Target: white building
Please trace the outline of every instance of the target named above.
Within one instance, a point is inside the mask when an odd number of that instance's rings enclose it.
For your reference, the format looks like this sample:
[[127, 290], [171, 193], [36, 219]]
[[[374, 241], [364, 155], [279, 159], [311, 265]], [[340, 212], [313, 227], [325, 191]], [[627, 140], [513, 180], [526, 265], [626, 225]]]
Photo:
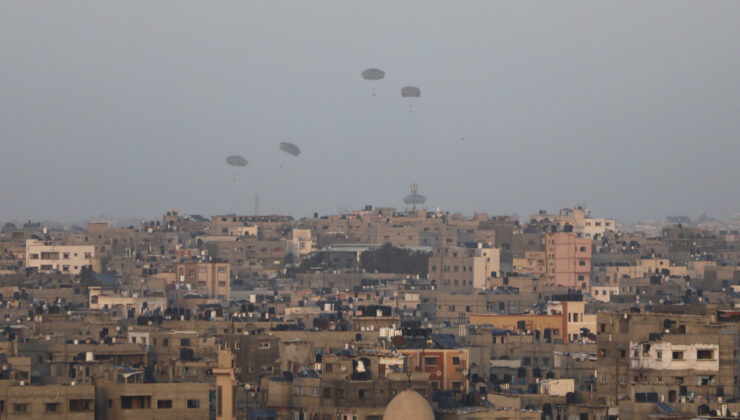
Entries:
[[83, 267], [92, 267], [95, 256], [95, 247], [91, 245], [53, 245], [29, 238], [26, 242], [25, 264], [26, 268], [35, 268], [41, 273], [52, 273], [58, 271], [65, 274], [79, 274]]

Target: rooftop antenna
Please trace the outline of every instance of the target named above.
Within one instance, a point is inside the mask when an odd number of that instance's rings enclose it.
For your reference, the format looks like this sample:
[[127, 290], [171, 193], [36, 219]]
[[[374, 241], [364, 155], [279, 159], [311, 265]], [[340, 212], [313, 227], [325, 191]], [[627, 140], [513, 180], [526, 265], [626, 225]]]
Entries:
[[414, 183], [411, 186], [411, 194], [407, 195], [404, 199], [405, 204], [412, 205], [412, 211], [416, 211], [416, 204], [424, 204], [426, 199], [423, 195], [418, 194], [418, 184]]
[[259, 194], [257, 193], [255, 193], [254, 210], [254, 215], [257, 216], [259, 215]]

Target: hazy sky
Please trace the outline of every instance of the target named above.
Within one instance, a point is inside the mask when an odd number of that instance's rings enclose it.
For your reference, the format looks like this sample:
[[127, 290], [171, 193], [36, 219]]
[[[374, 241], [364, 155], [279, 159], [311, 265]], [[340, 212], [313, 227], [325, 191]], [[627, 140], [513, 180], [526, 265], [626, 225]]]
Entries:
[[[104, 215], [110, 217], [157, 217], [172, 207], [188, 213], [253, 212], [255, 192], [260, 194], [260, 210], [301, 216], [369, 205], [402, 207], [411, 182], [418, 182], [429, 206], [455, 211], [530, 214], [541, 208], [555, 209], [585, 203], [595, 214], [632, 220], [678, 214], [728, 216], [740, 209], [740, 1], [409, 1], [60, 1], [0, 0], [0, 220], [52, 219], [69, 221]], [[399, 88], [413, 83], [423, 90], [411, 114]], [[364, 81], [359, 73], [370, 66], [386, 70], [386, 79], [376, 83]], [[296, 159], [277, 150], [280, 141], [294, 141], [304, 152]], [[242, 154], [250, 164], [237, 172], [225, 165], [225, 156]]]

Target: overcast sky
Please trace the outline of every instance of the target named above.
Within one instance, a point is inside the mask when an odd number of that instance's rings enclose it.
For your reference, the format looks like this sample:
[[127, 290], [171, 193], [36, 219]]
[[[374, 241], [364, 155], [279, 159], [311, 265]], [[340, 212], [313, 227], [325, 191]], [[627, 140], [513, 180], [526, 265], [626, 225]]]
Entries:
[[[92, 217], [157, 217], [173, 207], [187, 213], [253, 213], [255, 192], [260, 194], [260, 210], [302, 216], [372, 205], [400, 207], [412, 181], [418, 183], [429, 207], [454, 211], [528, 215], [537, 211], [586, 204], [595, 214], [633, 220], [683, 214], [694, 217], [704, 212], [723, 218], [740, 211], [740, 2], [736, 1], [396, 1], [57, 1], [3, 0], [0, 8], [0, 220], [52, 219], [72, 222]], [[387, 71], [381, 82], [364, 81], [359, 74], [370, 66]], [[295, 159], [277, 149], [280, 141], [292, 141], [304, 151]], [[247, 157], [249, 166], [235, 171], [224, 163], [231, 153]], [[404, 85], [419, 85], [423, 95], [415, 101], [399, 96]]]

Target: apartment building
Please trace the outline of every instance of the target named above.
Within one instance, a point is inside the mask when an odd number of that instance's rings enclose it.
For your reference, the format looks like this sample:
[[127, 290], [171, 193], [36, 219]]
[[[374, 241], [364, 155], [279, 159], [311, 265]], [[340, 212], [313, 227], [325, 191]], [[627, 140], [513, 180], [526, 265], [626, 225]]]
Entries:
[[575, 234], [568, 232], [546, 233], [545, 238], [547, 277], [547, 283], [571, 288], [588, 292], [590, 288], [591, 258], [592, 252], [590, 239], [578, 238]]
[[192, 261], [194, 262], [184, 262], [175, 264], [175, 270], [179, 286], [189, 285], [195, 291], [208, 298], [229, 301], [230, 297], [230, 267], [229, 263]]
[[598, 329], [597, 347], [598, 351], [597, 380], [599, 404], [617, 409], [620, 418], [644, 418], [653, 413], [656, 404], [667, 404], [677, 415], [691, 416], [721, 409], [723, 402], [740, 397], [738, 352], [740, 348], [740, 335], [737, 322], [716, 322], [714, 316], [664, 314], [656, 313], [624, 313], [600, 312], [597, 319]]
[[437, 286], [438, 290], [462, 292], [472, 292], [475, 288], [480, 290], [488, 288], [489, 279], [500, 275], [500, 248], [486, 248], [480, 246], [476, 248], [439, 248], [434, 251], [429, 259], [428, 279]]
[[95, 261], [95, 246], [69, 245], [54, 245], [49, 242], [45, 242], [33, 239], [27, 239], [25, 249], [25, 267], [35, 269], [40, 273], [53, 273], [58, 271], [65, 274], [79, 274], [83, 268], [92, 268]]

